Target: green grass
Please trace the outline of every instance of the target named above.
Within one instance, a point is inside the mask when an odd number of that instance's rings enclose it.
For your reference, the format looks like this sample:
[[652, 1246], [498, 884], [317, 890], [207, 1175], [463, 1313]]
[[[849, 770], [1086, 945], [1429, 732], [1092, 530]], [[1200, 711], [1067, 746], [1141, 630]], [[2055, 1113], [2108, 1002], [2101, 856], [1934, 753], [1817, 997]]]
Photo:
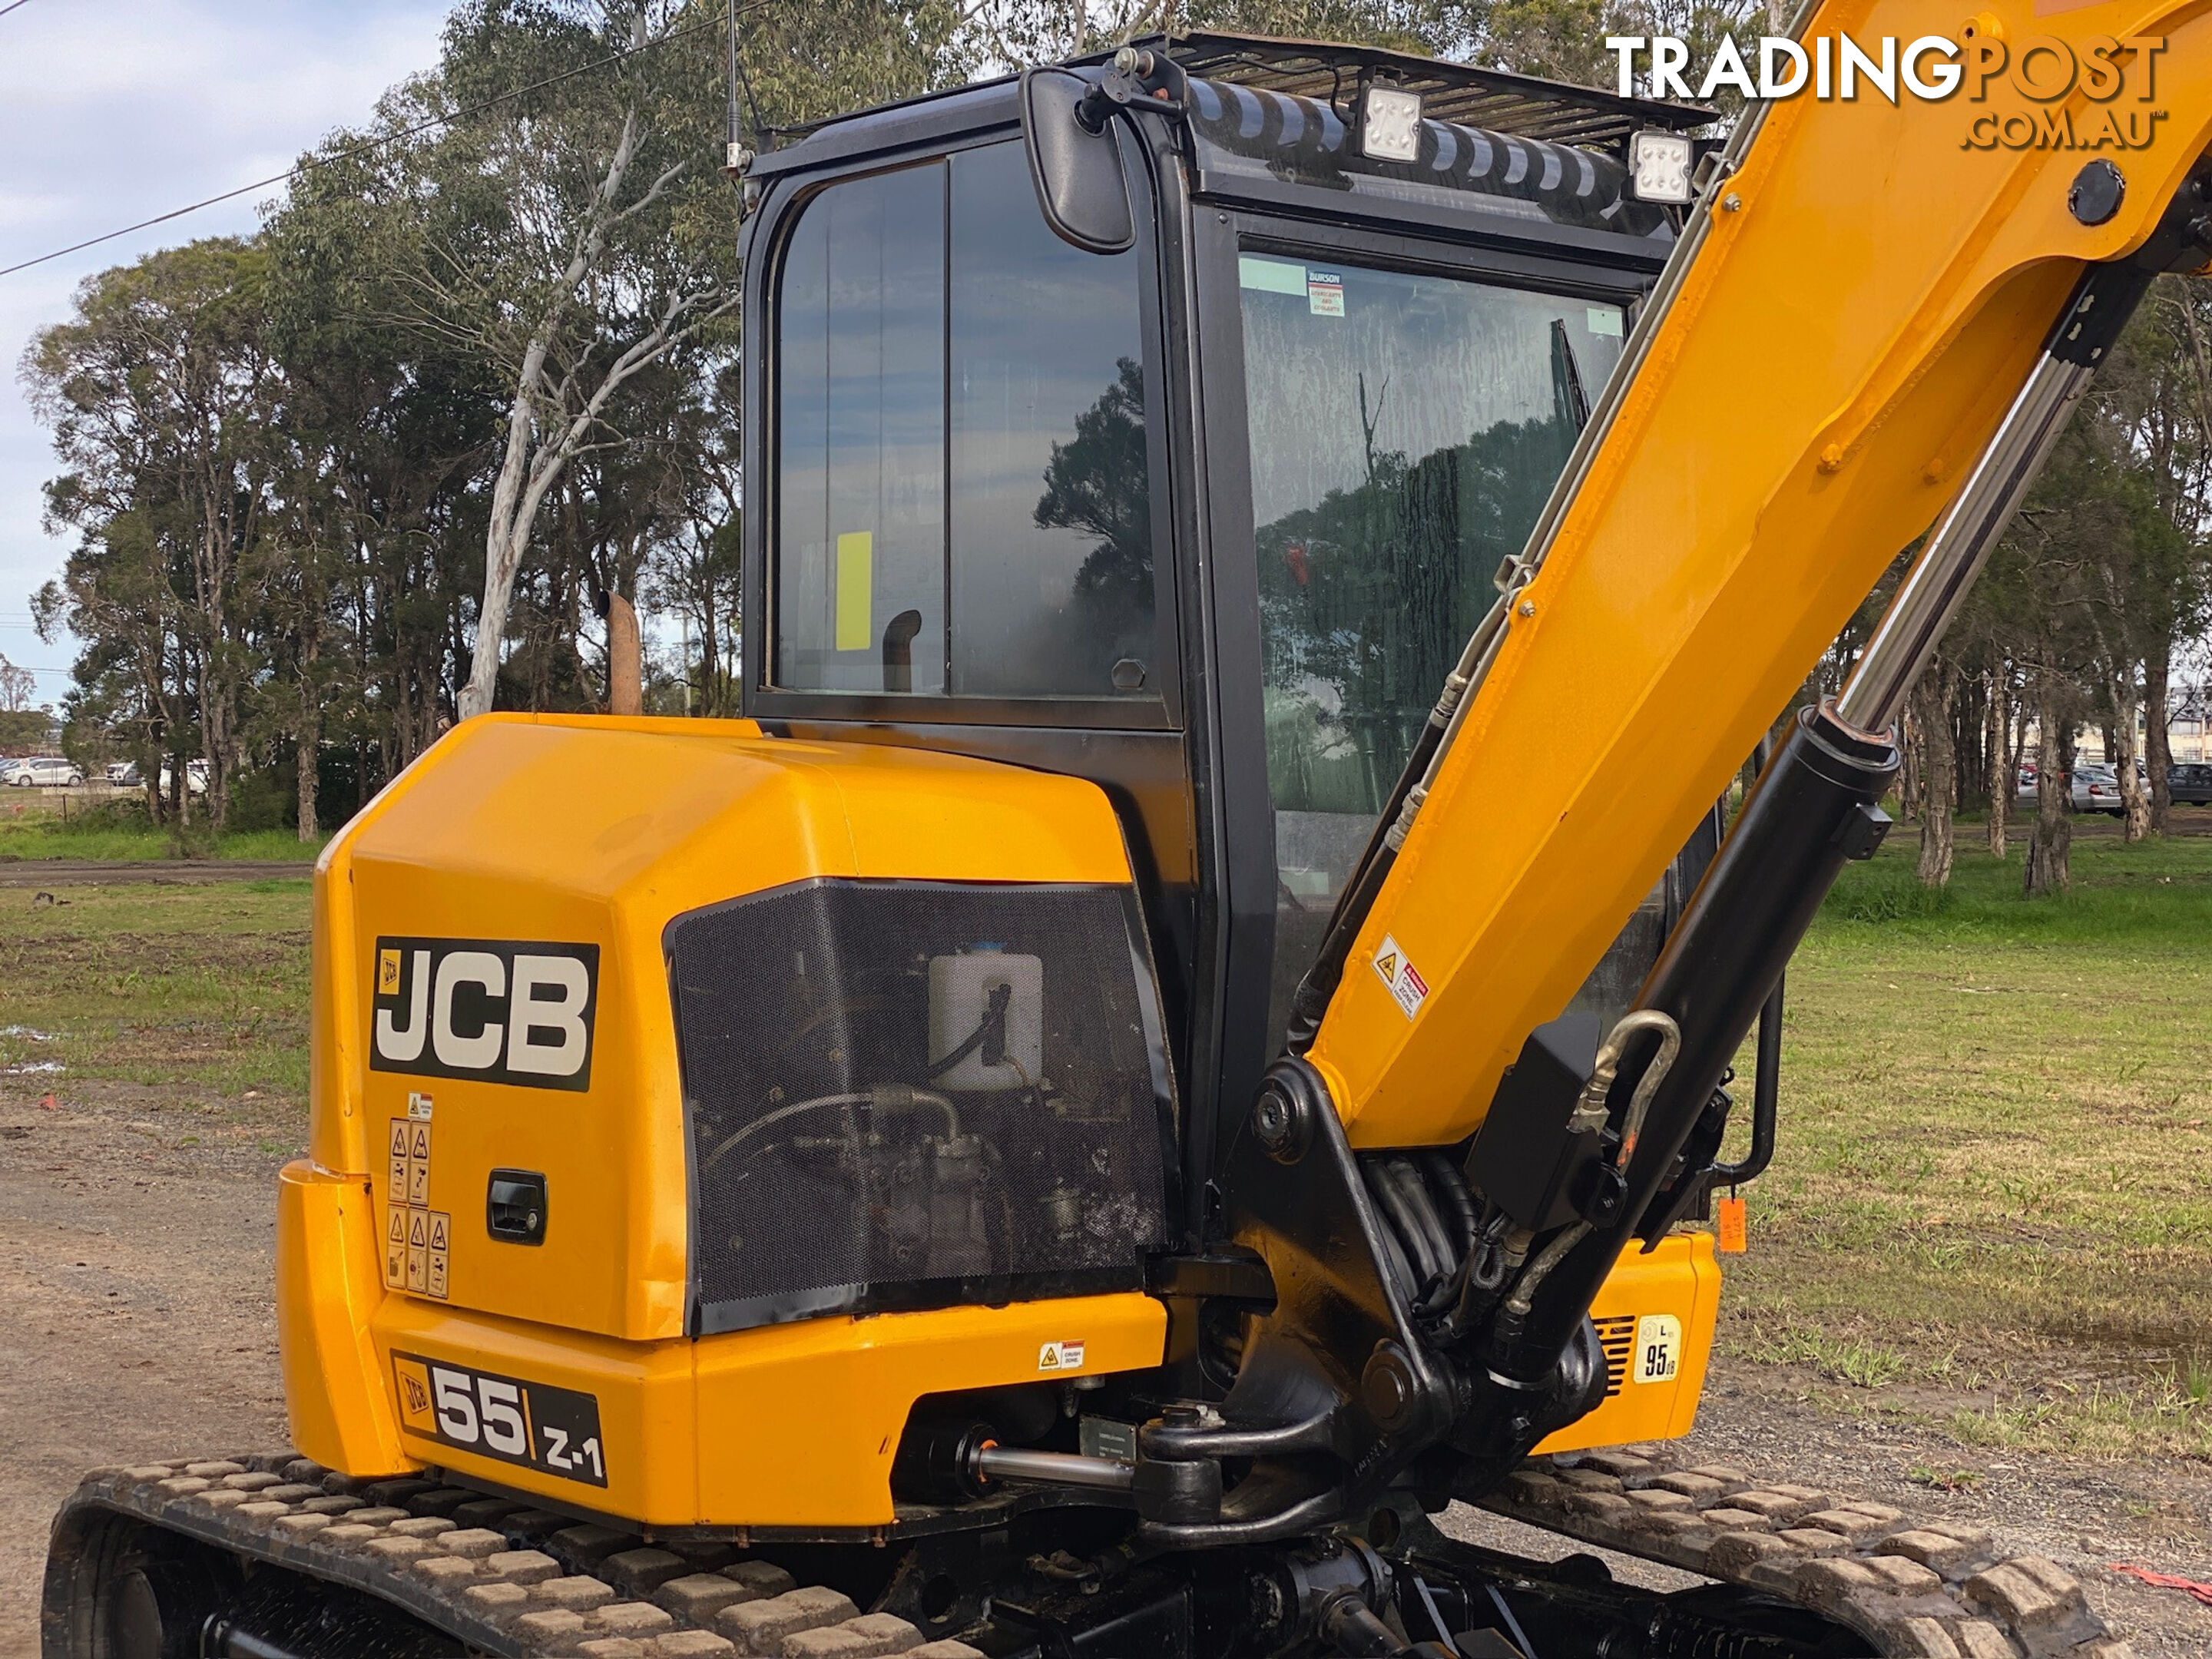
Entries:
[[1816, 940], [1855, 923], [1875, 925], [1892, 939], [1951, 940], [2016, 945], [2074, 941], [2108, 944], [2120, 935], [2154, 943], [2197, 935], [2212, 921], [2212, 837], [2195, 836], [2154, 839], [2130, 848], [2113, 835], [2076, 834], [2071, 854], [2072, 884], [2065, 893], [2030, 901], [2021, 894], [2025, 835], [2017, 836], [2007, 861], [1990, 859], [1978, 833], [1963, 826], [1953, 880], [1945, 890], [1923, 889], [1914, 878], [1917, 843], [1902, 836], [1868, 864], [1849, 866], [1824, 906]]
[[1800, 1368], [1823, 1385], [1877, 1392], [1873, 1400], [1838, 1398], [1846, 1409], [1896, 1409], [1924, 1416], [1966, 1445], [2212, 1455], [2212, 837], [2176, 837], [2130, 848], [2108, 836], [2075, 842], [2073, 890], [2049, 901], [2020, 896], [2021, 850], [2003, 865], [1964, 847], [1949, 893], [1927, 896], [1912, 879], [1913, 848], [1905, 843], [1845, 873], [1790, 970], [1779, 1150], [1772, 1171], [1750, 1191], [1753, 1251], [1731, 1271], [1724, 1342], [1739, 1358]]
[[238, 1098], [247, 1093], [303, 1104], [307, 1093], [311, 884], [303, 879], [168, 887], [144, 884], [58, 887], [47, 905], [31, 889], [0, 889], [0, 1068], [59, 1063], [63, 1071], [0, 1073], [0, 1090], [17, 1099], [51, 1089], [64, 1097], [85, 1084], [141, 1085], [181, 1095]]
[[202, 823], [181, 832], [151, 823], [135, 798], [125, 797], [88, 806], [73, 805], [64, 817], [58, 799], [16, 799], [13, 790], [0, 792], [0, 862], [44, 860], [136, 861], [188, 857], [256, 860], [308, 860], [316, 856], [327, 836], [303, 843], [289, 830], [264, 830], [213, 836]]

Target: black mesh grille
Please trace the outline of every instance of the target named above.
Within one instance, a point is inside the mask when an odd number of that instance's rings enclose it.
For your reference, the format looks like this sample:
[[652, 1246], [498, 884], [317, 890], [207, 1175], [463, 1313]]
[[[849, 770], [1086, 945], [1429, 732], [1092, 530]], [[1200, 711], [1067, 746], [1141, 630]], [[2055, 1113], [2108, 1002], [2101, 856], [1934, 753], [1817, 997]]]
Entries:
[[1616, 1397], [1622, 1391], [1634, 1343], [1637, 1318], [1630, 1316], [1594, 1319], [1606, 1360], [1607, 1381], [1606, 1398]]
[[[828, 1313], [993, 1302], [1139, 1285], [1141, 1259], [1164, 1230], [1163, 1140], [1171, 1144], [1172, 1091], [1151, 967], [1130, 891], [1112, 887], [817, 880], [678, 916], [665, 931], [688, 1120], [693, 1198], [694, 1329], [708, 1333]], [[933, 971], [941, 1006], [933, 1030]]]

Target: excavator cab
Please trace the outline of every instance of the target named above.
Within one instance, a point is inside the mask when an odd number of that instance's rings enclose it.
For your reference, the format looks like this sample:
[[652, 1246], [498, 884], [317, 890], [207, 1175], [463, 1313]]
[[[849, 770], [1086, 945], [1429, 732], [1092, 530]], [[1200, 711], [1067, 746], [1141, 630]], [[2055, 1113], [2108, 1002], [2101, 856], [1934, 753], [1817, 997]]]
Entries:
[[[945, 750], [1089, 779], [1109, 794], [1136, 860], [1182, 1104], [1182, 1226], [1198, 1238], [1215, 1159], [1285, 1042], [1292, 999], [1454, 666], [1553, 490], [1679, 231], [1681, 209], [1636, 191], [1631, 144], [1686, 162], [1713, 113], [1381, 52], [1201, 33], [829, 122], [749, 164], [746, 190], [746, 713], [785, 735]], [[1595, 1035], [1625, 1007], [1717, 841], [1717, 818], [1703, 825], [1573, 1004]], [[1130, 118], [1103, 124], [1085, 104], [1118, 97]]]

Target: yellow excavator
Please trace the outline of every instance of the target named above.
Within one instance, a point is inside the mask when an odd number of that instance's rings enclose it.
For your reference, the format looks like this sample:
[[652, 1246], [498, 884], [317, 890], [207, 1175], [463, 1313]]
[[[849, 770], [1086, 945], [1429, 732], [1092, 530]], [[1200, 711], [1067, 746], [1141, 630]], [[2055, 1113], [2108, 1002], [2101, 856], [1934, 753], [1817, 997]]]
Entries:
[[[56, 1519], [43, 1609], [48, 1659], [455, 1654], [957, 1659], [1838, 1659], [2123, 1656], [2063, 1571], [1975, 1530], [1681, 1456], [1712, 1343], [1720, 1277], [1701, 1216], [1772, 1153], [1783, 969], [1839, 868], [1881, 842], [1900, 703], [2093, 372], [2155, 273], [2201, 268], [2212, 242], [2212, 14], [2169, 0], [1998, 0], [1972, 15], [1913, 0], [1827, 0], [1796, 32], [1828, 84], [1747, 106], [1724, 143], [1697, 136], [1712, 112], [1369, 49], [1193, 33], [826, 122], [757, 157], [732, 147], [745, 213], [744, 720], [494, 714], [456, 727], [334, 840], [316, 873], [311, 1148], [281, 1175], [277, 1300], [293, 1448], [97, 1472]], [[1840, 696], [1797, 715], [1732, 816], [1715, 804], [1899, 549], [1923, 547]], [[1540, 1561], [1452, 1540], [1432, 1518], [1458, 1500], [1698, 1574], [1689, 1590], [1637, 1589], [1585, 1551]], [[1749, 1160], [1722, 1162], [1736, 1058], [1754, 1030]]]

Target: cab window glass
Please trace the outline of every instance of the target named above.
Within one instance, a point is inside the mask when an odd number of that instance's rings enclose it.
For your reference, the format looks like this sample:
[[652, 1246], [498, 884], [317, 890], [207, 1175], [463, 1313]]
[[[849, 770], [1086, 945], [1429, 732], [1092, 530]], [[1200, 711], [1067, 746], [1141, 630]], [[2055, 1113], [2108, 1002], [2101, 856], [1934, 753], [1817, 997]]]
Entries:
[[1018, 142], [962, 151], [944, 161], [830, 185], [805, 209], [787, 249], [780, 295], [773, 684], [795, 690], [1012, 697], [1154, 695], [1153, 587], [1136, 257], [1087, 255], [1059, 240], [1043, 223]]
[[1273, 1029], [1280, 1033], [1291, 990], [1317, 949], [1330, 912], [1463, 645], [1497, 595], [1492, 581], [1502, 559], [1519, 552], [1623, 343], [1622, 307], [1446, 277], [1246, 252], [1239, 261], [1255, 527], [1261, 599], [1267, 770], [1274, 816], [1279, 884]]
[[945, 672], [945, 167], [937, 163], [848, 182], [826, 191], [805, 210], [788, 249], [782, 283], [780, 348], [780, 455], [775, 664], [780, 684], [811, 690], [940, 692]]
[[951, 675], [954, 692], [1009, 696], [1113, 695], [1145, 690], [1153, 654], [1153, 575], [1135, 255], [1086, 254], [1060, 240], [1042, 222], [1020, 146], [998, 143], [954, 156], [951, 185], [951, 569], [954, 619]]

